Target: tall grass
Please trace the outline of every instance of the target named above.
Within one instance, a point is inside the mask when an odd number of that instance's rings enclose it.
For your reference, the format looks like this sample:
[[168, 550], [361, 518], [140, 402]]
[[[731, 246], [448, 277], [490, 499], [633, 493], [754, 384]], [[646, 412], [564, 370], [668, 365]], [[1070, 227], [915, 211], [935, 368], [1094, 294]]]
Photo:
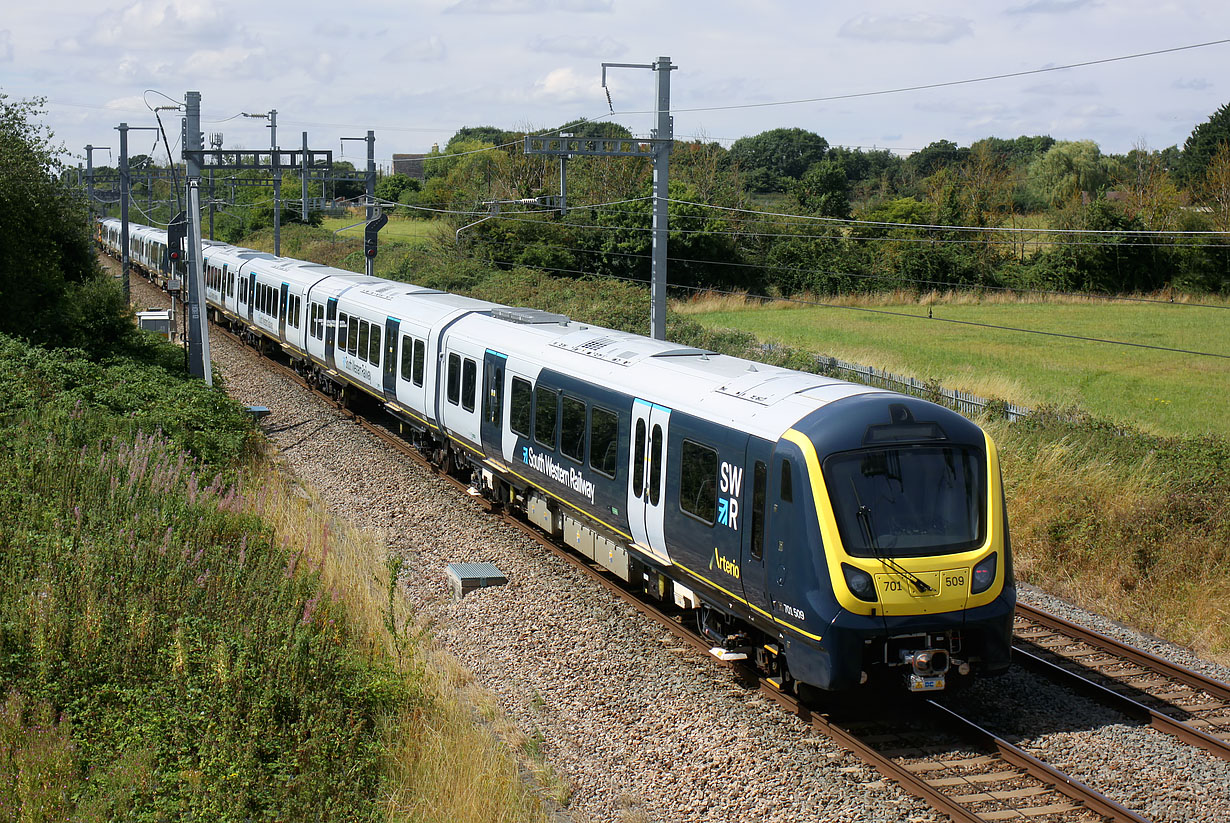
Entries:
[[1211, 659], [1230, 664], [1230, 602], [1222, 594], [1230, 588], [1230, 442], [1216, 437], [1161, 438], [1113, 428], [1088, 418], [1073, 420], [1042, 413], [1020, 422], [983, 421], [1001, 449], [1018, 577], [1103, 614], [1189, 646]]
[[[238, 413], [224, 396], [161, 370], [132, 363], [98, 366], [0, 341], [0, 385], [6, 396], [0, 422], [0, 821], [123, 820], [540, 820], [538, 797], [520, 782], [514, 757], [458, 703], [398, 589], [397, 570], [381, 543], [332, 520], [307, 492], [276, 472], [238, 436], [207, 436], [197, 427], [226, 429]], [[463, 795], [462, 786], [484, 800], [462, 805], [462, 816], [435, 800]], [[168, 433], [146, 425], [165, 419]], [[205, 463], [185, 445], [214, 459]]]

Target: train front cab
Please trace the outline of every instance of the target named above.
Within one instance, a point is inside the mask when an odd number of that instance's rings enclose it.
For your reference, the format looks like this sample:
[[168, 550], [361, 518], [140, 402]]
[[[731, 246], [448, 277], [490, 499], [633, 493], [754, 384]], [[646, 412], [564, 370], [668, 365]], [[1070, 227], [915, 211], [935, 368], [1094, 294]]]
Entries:
[[[802, 420], [777, 443], [770, 473], [770, 498], [776, 511], [769, 513], [765, 557], [770, 584], [781, 583], [776, 598], [799, 626], [785, 633], [784, 649], [793, 678], [826, 689], [847, 689], [876, 677], [900, 678], [911, 691], [936, 691], [952, 684], [954, 675], [1001, 673], [1008, 668], [1015, 592], [1000, 472], [994, 443], [977, 426], [955, 413], [925, 401], [884, 393], [871, 393], [836, 401]], [[781, 501], [782, 483], [793, 483], [793, 503]]]

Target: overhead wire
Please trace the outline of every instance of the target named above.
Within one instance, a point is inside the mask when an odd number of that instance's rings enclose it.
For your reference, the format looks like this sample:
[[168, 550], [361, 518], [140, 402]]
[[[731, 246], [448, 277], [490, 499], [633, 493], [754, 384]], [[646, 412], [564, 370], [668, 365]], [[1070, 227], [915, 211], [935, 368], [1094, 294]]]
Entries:
[[[979, 83], [1112, 63], [1226, 44], [1230, 43], [1230, 38], [1200, 43], [1054, 66], [1048, 66], [1027, 70], [994, 74], [959, 80], [913, 85], [873, 91], [822, 96], [788, 100], [700, 107], [672, 108], [672, 113], [721, 111], [793, 105], [846, 100], [911, 92]], [[639, 114], [654, 114], [656, 110], [616, 111], [613, 116]]]
[[[767, 301], [789, 302], [819, 307], [850, 310], [877, 314], [991, 329], [1069, 339], [1088, 342], [1223, 359], [1230, 359], [1230, 354], [1224, 354], [1102, 338], [948, 318], [921, 315], [884, 309], [838, 304], [798, 298], [777, 298], [766, 295], [750, 295], [745, 293], [682, 285], [668, 285], [668, 288], [750, 297]], [[534, 265], [534, 268], [564, 273], [644, 283], [644, 280], [600, 273]], [[513, 261], [504, 261], [469, 255], [473, 259], [500, 265], [521, 265]]]

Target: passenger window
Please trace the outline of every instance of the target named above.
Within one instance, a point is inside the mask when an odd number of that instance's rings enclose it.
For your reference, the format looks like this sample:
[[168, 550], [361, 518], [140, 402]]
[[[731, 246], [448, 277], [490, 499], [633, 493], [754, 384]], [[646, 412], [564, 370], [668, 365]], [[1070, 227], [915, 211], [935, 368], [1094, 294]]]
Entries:
[[403, 335], [401, 341], [400, 370], [402, 380], [409, 382], [412, 374], [411, 369], [413, 344], [412, 339], [407, 335]]
[[680, 508], [711, 526], [715, 522], [717, 507], [717, 473], [718, 463], [716, 450], [684, 439], [681, 450], [680, 481]]
[[[361, 325], [359, 318], [352, 316], [349, 319], [346, 351], [352, 355], [356, 355], [358, 350], [358, 342]], [[362, 321], [365, 326], [365, 321]]]
[[415, 338], [414, 343], [413, 370], [412, 381], [418, 387], [423, 386], [424, 380], [425, 356], [425, 341]]
[[337, 340], [336, 347], [344, 351], [347, 346], [346, 342], [347, 338], [348, 320], [348, 314], [339, 313], [337, 323]]
[[530, 434], [532, 392], [530, 383], [522, 378], [513, 377], [510, 395], [510, 408], [509, 425], [511, 430], [522, 437], [528, 438]]
[[663, 456], [663, 433], [660, 425], [654, 425], [650, 443], [651, 457], [650, 492], [650, 505], [658, 506], [661, 496], [661, 484]]
[[556, 391], [539, 386], [535, 391], [535, 439], [540, 445], [554, 450], [556, 446], [556, 434], [558, 411], [558, 395]]
[[586, 426], [586, 404], [582, 401], [565, 395], [562, 402], [561, 435], [560, 451], [567, 457], [580, 463], [584, 461], [584, 457]]
[[462, 406], [465, 411], [474, 412], [476, 405], [476, 377], [477, 369], [475, 360], [466, 357], [463, 364], [462, 385]]
[[756, 559], [761, 559], [763, 555], [764, 535], [764, 523], [767, 477], [767, 468], [764, 462], [756, 461], [754, 465], [754, 477], [751, 528], [752, 526], [751, 549], [752, 556]]
[[366, 320], [360, 320], [359, 328], [357, 352], [354, 352], [362, 359], [367, 361], [369, 354], [368, 350], [370, 331], [370, 323]]
[[780, 497], [783, 503], [793, 503], [792, 483], [791, 461], [783, 459], [781, 465], [780, 492]]
[[447, 399], [450, 404], [458, 406], [460, 398], [461, 360], [459, 355], [455, 354], [449, 354], [448, 359], [447, 386]]
[[369, 362], [374, 366], [379, 367], [381, 362], [381, 344], [382, 336], [381, 327], [376, 324], [372, 324], [369, 350]]
[[640, 498], [644, 490], [644, 472], [646, 448], [646, 425], [644, 420], [637, 420], [636, 424], [635, 437], [633, 479], [633, 490], [636, 497]]
[[596, 471], [612, 479], [616, 476], [618, 452], [618, 417], [615, 413], [595, 406], [591, 411], [590, 428], [590, 466]]

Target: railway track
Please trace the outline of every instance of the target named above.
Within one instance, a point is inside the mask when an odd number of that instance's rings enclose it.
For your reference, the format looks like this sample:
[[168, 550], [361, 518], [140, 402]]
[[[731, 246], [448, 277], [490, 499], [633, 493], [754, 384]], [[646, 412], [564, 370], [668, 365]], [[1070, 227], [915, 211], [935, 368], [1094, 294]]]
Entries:
[[[745, 669], [740, 670], [745, 683], [854, 754], [885, 777], [959, 823], [1007, 820], [1062, 821], [1113, 821], [1117, 823], [1150, 823], [1146, 819], [935, 701], [923, 699], [906, 701], [907, 710], [886, 713], [882, 704], [869, 711], [866, 706], [842, 705], [840, 712], [817, 710]], [[664, 610], [630, 590], [601, 568], [556, 543], [539, 530], [470, 490], [467, 484], [440, 469], [394, 430], [358, 413], [310, 386], [295, 370], [278, 360], [265, 358], [265, 364], [340, 409], [365, 430], [474, 499], [476, 504], [582, 571], [639, 612], [661, 625], [686, 644], [708, 654], [710, 644], [687, 625], [685, 616]], [[241, 345], [245, 341], [217, 324], [213, 328]]]
[[1213, 679], [1026, 604], [1018, 603], [1014, 633], [1014, 659], [1021, 665], [1059, 681], [1154, 728], [1230, 761], [1230, 685]]

